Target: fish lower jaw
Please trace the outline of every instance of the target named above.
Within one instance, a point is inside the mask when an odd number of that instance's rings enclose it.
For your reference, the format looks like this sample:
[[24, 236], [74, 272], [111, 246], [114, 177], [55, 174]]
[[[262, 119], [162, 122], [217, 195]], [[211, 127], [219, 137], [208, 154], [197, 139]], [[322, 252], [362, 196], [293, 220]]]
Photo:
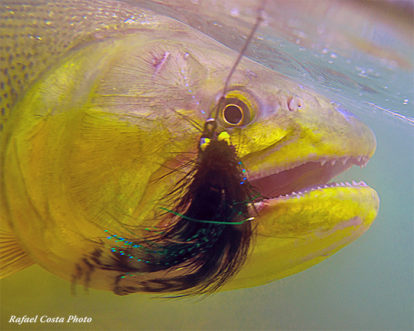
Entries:
[[312, 190], [337, 186], [345, 186], [349, 187], [356, 186], [366, 186], [365, 182], [359, 182], [353, 181], [350, 183], [328, 183], [331, 179], [354, 165], [365, 167], [369, 160], [369, 156], [363, 155], [357, 156], [349, 156], [333, 158], [323, 157], [317, 160], [303, 161], [281, 169], [257, 172], [256, 174], [249, 174], [248, 178], [249, 182], [257, 192], [261, 195], [262, 199], [270, 199], [284, 196], [288, 197], [299, 193], [303, 194]]

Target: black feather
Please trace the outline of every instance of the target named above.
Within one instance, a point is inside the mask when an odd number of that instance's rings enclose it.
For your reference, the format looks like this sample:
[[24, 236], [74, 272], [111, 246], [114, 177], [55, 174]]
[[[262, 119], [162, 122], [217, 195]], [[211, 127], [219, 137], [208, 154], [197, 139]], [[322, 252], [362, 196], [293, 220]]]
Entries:
[[195, 167], [190, 173], [191, 178], [186, 177], [188, 184], [181, 183], [179, 187], [185, 191], [173, 209], [164, 216], [172, 219], [169, 226], [156, 235], [150, 235], [145, 241], [145, 253], [142, 260], [147, 261], [147, 271], [151, 272], [185, 266], [186, 274], [164, 279], [155, 279], [151, 281], [154, 286], [147, 282], [146, 290], [153, 292], [168, 292], [189, 290], [189, 293], [204, 293], [216, 290], [238, 271], [246, 259], [252, 236], [252, 225], [249, 221], [249, 205], [254, 199], [250, 185], [243, 178], [241, 163], [236, 154], [234, 147], [224, 140], [218, 140], [215, 131], [215, 123], [208, 121], [201, 139], [210, 137], [210, 142], [204, 150], [200, 148], [198, 158]]

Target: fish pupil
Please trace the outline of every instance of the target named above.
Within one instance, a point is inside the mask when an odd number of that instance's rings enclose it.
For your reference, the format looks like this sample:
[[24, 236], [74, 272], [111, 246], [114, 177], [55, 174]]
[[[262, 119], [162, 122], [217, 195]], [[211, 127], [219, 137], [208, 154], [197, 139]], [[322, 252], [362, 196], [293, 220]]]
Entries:
[[233, 125], [237, 125], [241, 123], [243, 118], [243, 114], [242, 110], [239, 105], [231, 104], [226, 106], [223, 112], [223, 117], [225, 121], [229, 124]]

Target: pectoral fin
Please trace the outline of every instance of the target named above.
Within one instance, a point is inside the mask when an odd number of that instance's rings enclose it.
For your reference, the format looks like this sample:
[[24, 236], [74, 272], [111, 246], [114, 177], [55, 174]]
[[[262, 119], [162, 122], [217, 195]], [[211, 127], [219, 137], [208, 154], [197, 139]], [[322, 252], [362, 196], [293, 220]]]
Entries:
[[12, 233], [0, 230], [0, 278], [4, 278], [15, 273], [33, 264], [34, 263], [29, 256], [21, 247]]

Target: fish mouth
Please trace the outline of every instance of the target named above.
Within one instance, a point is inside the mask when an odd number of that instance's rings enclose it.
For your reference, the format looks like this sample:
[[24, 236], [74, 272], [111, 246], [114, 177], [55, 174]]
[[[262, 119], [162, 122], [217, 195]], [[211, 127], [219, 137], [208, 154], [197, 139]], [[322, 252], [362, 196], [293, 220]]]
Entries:
[[284, 169], [275, 169], [268, 171], [264, 171], [249, 175], [249, 182], [258, 193], [265, 199], [272, 199], [283, 196], [295, 195], [316, 189], [320, 189], [324, 186], [367, 186], [364, 182], [358, 183], [354, 181], [351, 183], [329, 183], [328, 185], [329, 180], [348, 169], [354, 165], [365, 167], [370, 158], [368, 155], [359, 155], [360, 156], [332, 157], [323, 157], [317, 160], [302, 162], [298, 162]]

